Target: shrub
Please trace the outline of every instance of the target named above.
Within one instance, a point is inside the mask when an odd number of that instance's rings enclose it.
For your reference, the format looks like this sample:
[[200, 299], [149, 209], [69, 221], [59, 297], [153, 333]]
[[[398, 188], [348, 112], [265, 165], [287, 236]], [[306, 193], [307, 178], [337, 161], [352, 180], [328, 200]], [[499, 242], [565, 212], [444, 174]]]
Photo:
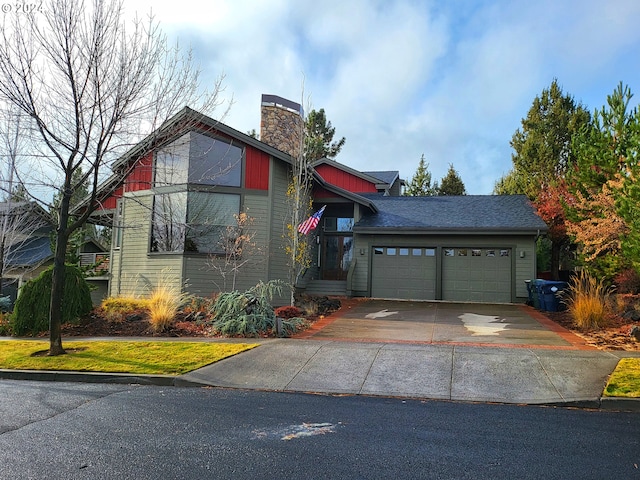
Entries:
[[185, 321], [190, 321], [201, 322], [207, 319], [210, 315], [210, 313], [214, 300], [211, 298], [193, 296], [188, 298], [186, 302], [181, 307], [181, 311], [184, 315]]
[[572, 279], [568, 288], [563, 293], [563, 300], [572, 316], [575, 324], [581, 328], [588, 329], [601, 327], [606, 322], [606, 313], [610, 289], [605, 286], [602, 280], [599, 281], [585, 271], [582, 271]]
[[212, 325], [216, 332], [226, 335], [256, 336], [273, 330], [275, 325], [275, 312], [270, 303], [276, 293], [282, 293], [282, 282], [273, 280], [266, 283], [260, 282], [255, 286], [244, 292], [234, 291], [220, 294], [212, 306], [214, 319]]
[[[17, 336], [28, 334], [34, 335], [49, 330], [49, 307], [51, 296], [51, 289], [53, 266], [44, 271], [36, 278], [26, 283], [22, 289], [15, 303], [11, 324], [12, 333]], [[92, 308], [92, 304], [89, 287], [83, 276], [82, 272], [75, 266], [65, 265], [65, 276], [64, 295], [62, 303], [62, 323], [73, 322], [90, 312]]]
[[0, 312], [0, 336], [11, 336], [10, 315], [7, 313]]
[[301, 309], [295, 306], [283, 306], [275, 309], [275, 315], [283, 319], [290, 319], [298, 317], [301, 317], [302, 313]]
[[11, 298], [8, 296], [1, 296], [0, 299], [0, 313], [5, 312], [7, 312], [11, 310]]
[[170, 328], [173, 324], [180, 307], [184, 303], [186, 296], [179, 288], [171, 285], [166, 282], [163, 282], [152, 290], [148, 299], [149, 321], [154, 332], [162, 332]]
[[148, 299], [143, 299], [132, 297], [108, 297], [101, 302], [101, 308], [105, 319], [109, 321], [118, 323], [125, 320], [126, 316], [134, 313], [140, 310], [147, 310], [149, 303]]
[[636, 294], [640, 293], [640, 276], [636, 270], [632, 268], [625, 270], [615, 276], [614, 281], [615, 286], [616, 284], [616, 292], [623, 294]]

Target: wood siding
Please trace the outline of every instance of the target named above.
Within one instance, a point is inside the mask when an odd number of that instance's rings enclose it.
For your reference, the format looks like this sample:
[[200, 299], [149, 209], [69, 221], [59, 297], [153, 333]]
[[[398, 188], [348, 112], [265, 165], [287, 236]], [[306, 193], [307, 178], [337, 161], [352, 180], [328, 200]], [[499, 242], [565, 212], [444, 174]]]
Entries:
[[110, 296], [125, 295], [144, 296], [148, 294], [151, 289], [164, 282], [166, 286], [182, 287], [183, 269], [183, 259], [181, 254], [149, 254], [150, 221], [153, 196], [149, 194], [126, 194], [124, 198], [122, 245], [120, 249], [113, 248], [111, 254], [111, 273]]
[[377, 191], [375, 184], [330, 165], [323, 164], [317, 166], [316, 170], [326, 182], [351, 192], [356, 193], [376, 193]]
[[254, 148], [249, 146], [245, 148], [245, 189], [269, 190], [269, 171], [270, 159], [269, 155]]
[[[272, 169], [270, 197], [270, 213], [269, 218], [271, 223], [269, 232], [270, 238], [269, 244], [268, 275], [268, 280], [278, 279], [287, 282], [289, 275], [288, 259], [285, 252], [284, 247], [285, 243], [283, 239], [285, 235], [288, 213], [287, 195], [286, 194], [290, 179], [290, 167], [282, 162], [272, 162]], [[274, 304], [279, 305], [289, 304], [289, 291], [283, 291], [282, 297], [274, 300]]]
[[[253, 219], [252, 225], [246, 228], [245, 232], [252, 236], [252, 245], [246, 245], [241, 262], [248, 258], [249, 261], [240, 268], [234, 282], [230, 264], [225, 266], [225, 260], [223, 256], [185, 255], [184, 266], [186, 289], [191, 294], [207, 297], [214, 293], [225, 291], [237, 290], [244, 291], [256, 285], [260, 280], [267, 281], [268, 259], [269, 203], [265, 195], [246, 195], [244, 197], [243, 211]], [[226, 272], [226, 281], [222, 274]]]

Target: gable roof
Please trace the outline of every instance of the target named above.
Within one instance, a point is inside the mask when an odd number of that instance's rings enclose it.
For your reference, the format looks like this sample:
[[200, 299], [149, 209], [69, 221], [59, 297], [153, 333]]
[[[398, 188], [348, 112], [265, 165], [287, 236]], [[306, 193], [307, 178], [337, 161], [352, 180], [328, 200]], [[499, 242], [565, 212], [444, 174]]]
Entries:
[[361, 173], [377, 179], [384, 183], [388, 184], [389, 186], [393, 185], [395, 181], [399, 178], [399, 171], [366, 171]]
[[523, 195], [446, 196], [424, 197], [395, 197], [367, 194], [362, 196], [370, 199], [377, 208], [378, 214], [366, 214], [354, 226], [354, 231], [360, 233], [406, 233], [412, 231], [423, 233], [459, 233], [463, 232], [478, 233], [539, 233], [547, 231], [547, 225], [535, 212], [527, 197]]

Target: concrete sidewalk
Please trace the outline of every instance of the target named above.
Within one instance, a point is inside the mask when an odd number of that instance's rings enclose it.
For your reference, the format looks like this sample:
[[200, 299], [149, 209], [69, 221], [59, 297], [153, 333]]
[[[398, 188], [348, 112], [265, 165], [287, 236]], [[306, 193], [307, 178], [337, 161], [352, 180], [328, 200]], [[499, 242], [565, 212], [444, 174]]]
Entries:
[[621, 357], [635, 355], [623, 352], [513, 348], [493, 348], [455, 345], [403, 344], [276, 339], [265, 342], [259, 347], [176, 378], [176, 385], [198, 384], [222, 387], [268, 390], [272, 391], [367, 395], [466, 401], [558, 405], [598, 408], [605, 403], [612, 408], [622, 407], [626, 403], [601, 398], [605, 382]]

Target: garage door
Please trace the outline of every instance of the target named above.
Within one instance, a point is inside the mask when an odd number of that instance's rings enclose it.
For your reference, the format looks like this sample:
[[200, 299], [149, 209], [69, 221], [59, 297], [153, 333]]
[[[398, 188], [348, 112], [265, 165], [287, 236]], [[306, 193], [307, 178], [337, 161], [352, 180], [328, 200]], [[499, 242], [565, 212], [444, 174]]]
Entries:
[[511, 302], [511, 275], [512, 253], [511, 249], [473, 248], [443, 248], [442, 281], [442, 292], [443, 300], [458, 301], [497, 302]]
[[410, 248], [384, 247], [374, 247], [372, 262], [372, 297], [387, 298], [434, 300], [436, 291], [436, 249], [420, 247]]

